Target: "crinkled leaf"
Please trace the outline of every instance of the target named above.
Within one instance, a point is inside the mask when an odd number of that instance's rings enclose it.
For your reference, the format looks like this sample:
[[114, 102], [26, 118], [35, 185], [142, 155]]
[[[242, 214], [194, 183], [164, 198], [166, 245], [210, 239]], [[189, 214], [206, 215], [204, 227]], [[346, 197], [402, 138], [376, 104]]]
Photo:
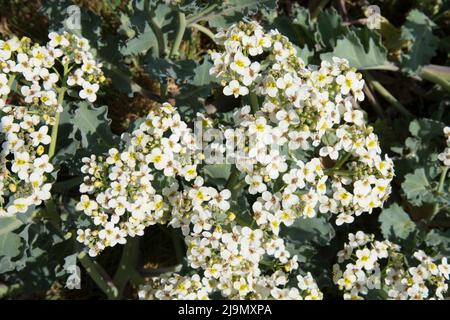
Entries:
[[0, 235], [0, 257], [7, 256], [5, 257], [14, 258], [20, 253], [21, 241], [20, 237], [15, 233], [14, 232], [11, 232]]
[[159, 80], [164, 81], [168, 78], [172, 78], [178, 82], [188, 81], [194, 79], [196, 65], [195, 61], [191, 60], [185, 60], [174, 62], [172, 60], [152, 57], [150, 57], [148, 62], [145, 68], [151, 77]]
[[412, 74], [416, 73], [422, 66], [429, 63], [431, 59], [435, 54], [439, 41], [437, 37], [433, 35], [432, 29], [436, 26], [434, 22], [421, 12], [417, 10], [412, 10], [407, 17], [407, 21], [402, 28], [401, 40], [407, 40], [413, 42], [407, 53], [402, 56], [402, 70], [408, 73]]
[[343, 25], [342, 19], [338, 12], [333, 8], [322, 11], [317, 20], [317, 30], [315, 34], [316, 41], [328, 50], [332, 50], [337, 44], [337, 39], [348, 32], [348, 28]]
[[23, 223], [21, 220], [17, 219], [17, 217], [15, 216], [7, 216], [3, 217], [0, 217], [0, 236], [2, 236], [11, 232], [15, 230], [20, 227]]
[[210, 84], [215, 79], [210, 75], [209, 71], [212, 67], [212, 63], [206, 59], [205, 59], [202, 64], [200, 64], [195, 68], [194, 73], [195, 74], [193, 79], [190, 83], [193, 85], [198, 86], [205, 86]]
[[434, 229], [429, 232], [425, 238], [425, 241], [427, 245], [433, 248], [434, 248], [434, 250], [438, 251], [440, 255], [446, 256], [450, 255], [450, 230], [443, 231]]
[[379, 221], [381, 224], [381, 230], [385, 238], [393, 240], [398, 239], [406, 239], [412, 231], [413, 232], [416, 228], [415, 223], [411, 220], [408, 214], [397, 204], [392, 204], [389, 208], [383, 209], [383, 210], [379, 217]]
[[421, 139], [422, 143], [428, 143], [432, 139], [436, 137], [441, 138], [443, 134], [443, 130], [445, 126], [442, 122], [431, 119], [422, 118], [420, 119], [416, 119], [411, 122], [409, 126], [409, 131], [413, 136]]
[[230, 175], [231, 165], [229, 164], [212, 164], [208, 165], [205, 165], [203, 168], [204, 173], [213, 179], [228, 179], [229, 175]]
[[284, 227], [283, 230], [282, 235], [287, 237], [291, 241], [299, 244], [308, 242], [312, 242], [318, 244], [322, 246], [326, 245], [333, 239], [335, 235], [335, 231], [333, 227], [323, 215], [321, 216], [317, 216], [313, 218], [301, 219], [297, 219], [294, 224], [288, 227]]
[[121, 47], [120, 52], [124, 55], [136, 55], [143, 54], [155, 45], [156, 41], [156, 37], [149, 26], [145, 31], [137, 36], [126, 41], [125, 45]]
[[401, 186], [409, 201], [414, 205], [418, 206], [425, 202], [429, 202], [432, 200], [433, 196], [431, 192], [432, 188], [429, 181], [424, 168], [419, 168], [414, 171], [414, 173], [407, 174], [404, 181]]
[[296, 42], [292, 38], [291, 40], [298, 44], [307, 44], [312, 46], [317, 43], [315, 38], [316, 32], [316, 28], [317, 24], [316, 21], [312, 21], [311, 18], [310, 13], [308, 9], [303, 7], [299, 7], [294, 10], [292, 17], [294, 17], [292, 21], [292, 30], [296, 26], [298, 26], [298, 32], [300, 35]]
[[381, 38], [379, 34], [368, 29], [363, 29], [359, 30], [354, 30], [350, 32], [342, 39], [337, 40], [337, 44], [332, 52], [321, 54], [321, 59], [330, 61], [333, 56], [347, 59], [352, 67], [363, 70], [380, 69], [378, 70], [391, 69], [392, 65], [387, 61], [387, 51], [381, 42]]
[[222, 6], [208, 15], [203, 16], [200, 20], [208, 21], [209, 25], [212, 27], [225, 27], [231, 24], [242, 20], [243, 18], [252, 16], [258, 13], [258, 9], [264, 8], [268, 10], [275, 10], [277, 6], [277, 1], [273, 0], [227, 0], [222, 2]]
[[311, 63], [311, 62], [314, 57], [315, 52], [314, 51], [309, 49], [308, 45], [305, 44], [303, 48], [297, 48], [297, 56], [299, 57], [307, 64]]
[[107, 107], [105, 106], [94, 108], [87, 103], [80, 103], [77, 110], [75, 112], [73, 119], [73, 124], [81, 135], [81, 145], [86, 152], [90, 152], [98, 154], [106, 151], [111, 147], [115, 145], [118, 141], [117, 137], [112, 134], [110, 127], [110, 121], [107, 117]]

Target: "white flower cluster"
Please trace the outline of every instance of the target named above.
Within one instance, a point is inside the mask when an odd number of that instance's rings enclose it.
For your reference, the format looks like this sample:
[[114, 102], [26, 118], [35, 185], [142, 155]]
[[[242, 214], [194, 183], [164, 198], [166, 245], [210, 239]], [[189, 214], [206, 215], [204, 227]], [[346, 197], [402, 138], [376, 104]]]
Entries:
[[104, 79], [100, 64], [96, 63], [89, 49], [87, 40], [68, 33], [61, 34], [49, 33], [50, 41], [44, 46], [32, 44], [30, 38], [12, 38], [6, 41], [0, 40], [0, 138], [2, 145], [0, 156], [0, 216], [26, 212], [31, 205], [38, 205], [50, 198], [52, 165], [45, 149], [51, 142], [49, 126], [55, 125], [56, 115], [62, 111], [62, 100], [68, 87], [81, 87], [79, 97], [94, 102], [99, 85]]
[[162, 107], [150, 112], [144, 122], [130, 134], [126, 133], [121, 136], [125, 145], [121, 151], [114, 148], [110, 149], [107, 157], [93, 155], [89, 158], [83, 158], [84, 165], [81, 170], [85, 174], [84, 181], [80, 186], [81, 198], [75, 209], [89, 216], [93, 222], [94, 227], [83, 230], [78, 230], [78, 240], [88, 246], [90, 255], [95, 256], [105, 248], [114, 246], [118, 243], [122, 244], [126, 242], [126, 236], [141, 236], [145, 227], [158, 223], [166, 223], [169, 208], [158, 185], [176, 184], [175, 177], [183, 177], [187, 182], [197, 177], [197, 166], [201, 158], [201, 153], [196, 152], [197, 146], [191, 129], [181, 120], [180, 116], [170, 104], [164, 103]]
[[[404, 300], [411, 299], [443, 299], [448, 289], [448, 284], [450, 269], [446, 258], [442, 258], [440, 264], [420, 250], [416, 251], [413, 255], [414, 259], [404, 256], [400, 251], [400, 246], [387, 240], [376, 241], [373, 235], [369, 235], [360, 231], [355, 234], [350, 233], [348, 237], [349, 242], [345, 244], [344, 249], [338, 252], [338, 264], [333, 265], [333, 277], [334, 281], [344, 293], [344, 299], [363, 299], [373, 293], [382, 294], [383, 298]], [[414, 260], [419, 263], [408, 263], [409, 260]]]
[[[224, 51], [212, 53], [214, 65], [209, 72], [222, 80], [224, 95], [244, 96], [249, 94], [254, 101], [262, 96], [262, 107], [252, 113], [250, 106], [246, 106], [235, 113], [235, 128], [226, 130], [227, 146], [243, 145], [245, 152], [234, 155], [237, 168], [246, 174], [245, 180], [249, 186], [249, 194], [263, 194], [263, 198], [281, 200], [281, 206], [274, 206], [275, 212], [268, 212], [261, 203], [255, 204], [262, 221], [272, 219], [286, 223], [297, 217], [314, 217], [318, 209], [322, 213], [331, 212], [337, 215], [336, 225], [354, 222], [354, 217], [382, 206], [391, 191], [390, 183], [393, 177], [393, 161], [386, 156], [382, 156], [377, 136], [373, 132], [373, 128], [366, 125], [363, 112], [356, 104], [364, 99], [363, 89], [364, 83], [360, 74], [350, 67], [345, 59], [334, 58], [332, 63], [323, 60], [320, 67], [306, 67], [290, 41], [275, 30], [265, 33], [257, 22], [240, 23], [217, 35], [218, 42], [223, 45]], [[281, 178], [284, 183], [280, 190], [273, 190], [273, 186]], [[287, 145], [287, 150], [282, 150]]]
[[444, 133], [446, 137], [447, 146], [444, 150], [443, 152], [438, 155], [438, 159], [443, 162], [445, 166], [450, 166], [450, 126], [449, 128], [448, 126], [444, 128]]
[[148, 114], [146, 120], [130, 134], [123, 134], [124, 147], [121, 152], [113, 147], [106, 158], [94, 156], [85, 159], [82, 171], [86, 175], [80, 189], [82, 195], [76, 209], [82, 211], [92, 219], [92, 227], [78, 230], [78, 240], [88, 246], [90, 256], [95, 256], [107, 247], [125, 243], [127, 236], [143, 236], [145, 227], [158, 223], [181, 229], [185, 238], [188, 266], [199, 272], [194, 276], [171, 275], [156, 281], [142, 289], [142, 296], [157, 298], [204, 298], [215, 292], [219, 292], [226, 298], [295, 298], [318, 299], [322, 296], [311, 276], [297, 276], [298, 287], [286, 288], [291, 272], [298, 268], [297, 257], [290, 254], [286, 249], [283, 240], [270, 230], [252, 229], [249, 224], [240, 221], [230, 209], [231, 192], [227, 189], [219, 191], [212, 187], [205, 186], [203, 178], [197, 175], [197, 166], [204, 157], [199, 151], [192, 130], [181, 120], [180, 116], [170, 104], [166, 103]]
[[297, 256], [293, 256], [286, 250], [284, 241], [269, 229], [265, 230], [253, 227], [253, 223], [246, 223], [237, 218], [233, 212], [229, 211], [231, 192], [225, 189], [220, 192], [214, 188], [204, 186], [202, 177], [197, 177], [192, 186], [180, 191], [177, 184], [163, 190], [163, 194], [167, 195], [167, 203], [170, 207], [171, 217], [170, 225], [182, 228], [187, 248], [187, 265], [198, 273], [192, 276], [168, 275], [161, 278], [152, 279], [151, 283], [141, 288], [140, 293], [141, 298], [148, 299], [206, 299], [216, 292], [226, 299], [322, 299], [322, 294], [309, 273], [305, 276], [297, 275], [296, 279], [297, 285], [290, 288], [292, 275], [298, 268]]

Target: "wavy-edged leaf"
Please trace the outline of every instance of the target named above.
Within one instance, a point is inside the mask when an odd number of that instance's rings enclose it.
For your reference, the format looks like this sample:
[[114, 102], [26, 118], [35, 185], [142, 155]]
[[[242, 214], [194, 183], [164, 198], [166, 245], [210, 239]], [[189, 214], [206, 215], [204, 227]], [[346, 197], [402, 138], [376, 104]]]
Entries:
[[337, 40], [336, 46], [332, 52], [321, 54], [321, 59], [331, 61], [332, 57], [346, 58], [349, 62], [351, 66], [361, 70], [390, 70], [395, 68], [387, 59], [387, 51], [381, 42], [381, 38], [380, 35], [368, 29], [362, 29], [358, 30], [352, 30], [342, 39]]
[[401, 61], [402, 70], [410, 74], [414, 74], [424, 65], [429, 63], [431, 59], [435, 54], [440, 40], [433, 34], [432, 30], [436, 26], [434, 22], [421, 12], [417, 10], [412, 10], [408, 15], [405, 23], [402, 28], [401, 40], [411, 41], [413, 43], [406, 54], [402, 55], [402, 63]]
[[411, 220], [409, 216], [399, 205], [395, 203], [388, 208], [384, 209], [383, 210], [379, 217], [379, 221], [381, 224], [381, 229], [383, 236], [387, 239], [393, 240], [398, 239], [406, 239], [416, 228], [415, 223]]
[[73, 124], [78, 130], [81, 135], [81, 146], [87, 151], [95, 152], [97, 154], [106, 151], [111, 147], [115, 145], [118, 141], [117, 137], [111, 132], [110, 125], [111, 120], [107, 119], [107, 107], [103, 106], [94, 108], [89, 104], [84, 102], [78, 105], [78, 108], [75, 112], [73, 119]]
[[432, 189], [424, 168], [418, 168], [412, 173], [406, 175], [404, 181], [401, 186], [409, 201], [414, 205], [418, 206], [425, 202], [429, 202], [433, 199]]
[[322, 216], [316, 216], [316, 217], [304, 219], [297, 219], [294, 224], [288, 227], [283, 228], [282, 234], [287, 236], [290, 241], [299, 244], [304, 244], [310, 242], [323, 246], [329, 244], [335, 235], [335, 231], [331, 223], [329, 223], [326, 217]]

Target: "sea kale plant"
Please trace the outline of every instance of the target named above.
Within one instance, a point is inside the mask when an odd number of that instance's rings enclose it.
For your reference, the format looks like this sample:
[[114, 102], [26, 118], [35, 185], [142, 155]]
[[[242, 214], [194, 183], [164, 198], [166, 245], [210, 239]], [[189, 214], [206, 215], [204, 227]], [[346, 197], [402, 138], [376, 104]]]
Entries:
[[[24, 17], [7, 18], [12, 30], [0, 43], [0, 298], [36, 294], [41, 298], [93, 297], [155, 299], [403, 299], [448, 299], [450, 239], [449, 204], [450, 129], [448, 122], [449, 89], [448, 48], [435, 34], [446, 7], [413, 7], [404, 13], [404, 24], [398, 28], [376, 10], [357, 1], [349, 7], [341, 0], [336, 11], [328, 1], [313, 1], [309, 9], [298, 4], [269, 1], [68, 1], [40, 1], [37, 9], [21, 13], [41, 20], [48, 30], [45, 35], [21, 34], [14, 26]], [[420, 93], [422, 102], [409, 100], [404, 83]], [[357, 23], [349, 15], [367, 15]]]

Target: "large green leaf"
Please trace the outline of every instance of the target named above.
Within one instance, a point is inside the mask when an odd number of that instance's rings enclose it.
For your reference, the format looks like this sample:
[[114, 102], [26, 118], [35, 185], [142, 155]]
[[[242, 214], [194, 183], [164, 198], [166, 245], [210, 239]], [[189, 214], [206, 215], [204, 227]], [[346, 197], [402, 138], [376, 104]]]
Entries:
[[118, 141], [117, 137], [113, 135], [110, 129], [110, 121], [107, 117], [107, 107], [105, 106], [93, 108], [90, 104], [82, 102], [78, 106], [78, 108], [75, 112], [73, 119], [73, 124], [81, 135], [81, 146], [86, 151], [98, 154], [108, 150], [111, 147], [115, 145]]
[[148, 61], [147, 65], [145, 67], [146, 70], [152, 78], [162, 81], [166, 81], [167, 78], [171, 78], [179, 83], [185, 81], [189, 81], [193, 79], [195, 75], [195, 71], [196, 65], [195, 61], [191, 60], [184, 60], [175, 62], [169, 59], [160, 58], [156, 58], [151, 56]]
[[407, 17], [407, 21], [402, 28], [401, 40], [411, 41], [413, 43], [406, 54], [402, 55], [402, 70], [411, 74], [416, 73], [423, 65], [428, 64], [433, 56], [435, 55], [439, 42], [438, 38], [434, 36], [432, 31], [435, 26], [434, 22], [421, 12], [417, 10], [412, 10]]
[[332, 50], [336, 46], [338, 38], [347, 33], [348, 28], [343, 25], [342, 19], [338, 12], [333, 8], [324, 11], [318, 16], [317, 21], [317, 30], [315, 34], [316, 41], [328, 50]]
[[275, 10], [277, 5], [277, 1], [273, 0], [224, 0], [219, 8], [211, 13], [206, 15], [199, 18], [199, 21], [203, 20], [208, 22], [211, 27], [225, 27], [233, 23], [240, 21], [246, 17], [252, 16], [256, 14], [260, 8], [264, 8], [268, 10]]
[[6, 234], [0, 235], [0, 257], [6, 256], [12, 258], [16, 257], [20, 252], [21, 242], [21, 241], [20, 237], [16, 234], [12, 232]]
[[342, 39], [337, 40], [336, 46], [332, 52], [321, 54], [321, 59], [330, 61], [333, 56], [347, 59], [352, 67], [363, 70], [373, 70], [371, 69], [386, 70], [393, 69], [394, 67], [387, 59], [387, 51], [381, 42], [381, 38], [380, 35], [368, 29], [361, 29], [357, 30], [353, 30], [346, 36]]
[[23, 223], [22, 221], [18, 219], [14, 216], [6, 216], [4, 217], [0, 217], [0, 236], [2, 236], [11, 232], [15, 230], [20, 227]]
[[416, 119], [411, 122], [409, 126], [409, 130], [411, 134], [415, 137], [420, 138], [423, 143], [428, 143], [432, 139], [438, 137], [441, 139], [443, 135], [443, 130], [445, 126], [442, 122], [431, 119], [423, 118], [419, 118], [421, 119]]
[[137, 36], [126, 41], [125, 46], [121, 47], [120, 52], [124, 55], [136, 55], [143, 54], [155, 45], [156, 41], [156, 36], [148, 25], [145, 31]]
[[211, 69], [212, 65], [212, 64], [209, 60], [205, 59], [202, 64], [200, 64], [195, 68], [194, 73], [194, 77], [191, 83], [192, 84], [196, 86], [205, 86], [210, 84], [215, 78], [210, 75], [209, 70]]
[[430, 202], [433, 200], [432, 187], [429, 181], [424, 168], [419, 168], [414, 171], [414, 173], [407, 174], [404, 181], [401, 186], [409, 201], [414, 205], [419, 206], [425, 202]]
[[379, 217], [379, 221], [381, 224], [381, 229], [383, 236], [387, 239], [393, 240], [400, 239], [406, 239], [412, 231], [413, 232], [416, 228], [415, 223], [411, 220], [408, 214], [397, 204], [394, 204], [389, 207], [383, 210]]
[[436, 251], [437, 251], [440, 256], [446, 256], [450, 255], [450, 229], [445, 231], [435, 230], [430, 231], [425, 238], [425, 241], [427, 245], [431, 247]]
[[328, 222], [327, 218], [322, 215], [313, 218], [297, 219], [292, 226], [286, 227], [282, 229], [282, 235], [287, 236], [288, 240], [297, 244], [303, 244], [311, 242], [322, 246], [327, 245], [333, 239], [335, 235], [335, 231], [331, 223]]

